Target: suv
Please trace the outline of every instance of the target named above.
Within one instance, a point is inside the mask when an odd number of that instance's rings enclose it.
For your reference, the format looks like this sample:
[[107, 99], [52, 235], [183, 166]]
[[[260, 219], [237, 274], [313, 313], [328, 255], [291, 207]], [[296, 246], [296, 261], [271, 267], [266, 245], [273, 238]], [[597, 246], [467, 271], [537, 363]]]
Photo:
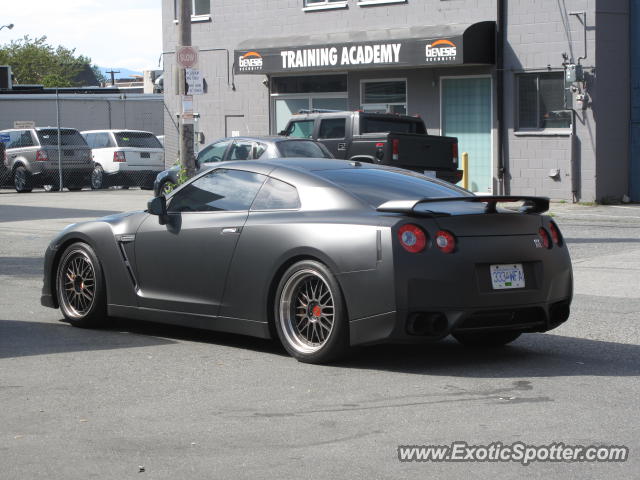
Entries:
[[91, 148], [95, 165], [91, 178], [91, 188], [96, 189], [112, 186], [139, 186], [144, 189], [152, 189], [156, 175], [164, 169], [164, 149], [157, 137], [152, 132], [133, 130], [101, 130], [83, 131], [82, 134]]
[[[12, 182], [17, 192], [30, 192], [35, 187], [44, 187], [48, 186], [53, 190], [59, 189], [61, 167], [64, 184], [71, 190], [80, 190], [84, 185], [88, 185], [93, 166], [90, 149], [81, 135], [76, 129], [66, 128], [60, 128], [60, 141], [58, 141], [58, 127], [39, 127], [27, 129], [10, 129], [0, 131], [0, 135], [5, 141], [4, 163], [9, 181]], [[57, 150], [59, 142], [61, 149]]]

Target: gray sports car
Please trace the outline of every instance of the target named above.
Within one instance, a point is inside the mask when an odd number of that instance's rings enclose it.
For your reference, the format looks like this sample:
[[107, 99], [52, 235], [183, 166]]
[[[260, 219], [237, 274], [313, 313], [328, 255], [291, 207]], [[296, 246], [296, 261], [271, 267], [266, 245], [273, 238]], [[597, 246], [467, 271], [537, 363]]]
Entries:
[[[568, 319], [572, 294], [572, 266], [563, 238], [553, 219], [540, 214], [548, 209], [548, 199], [533, 197], [481, 197], [444, 182], [400, 169], [337, 160], [304, 158], [219, 163], [216, 168], [201, 173], [167, 196], [154, 197], [146, 210], [115, 215], [66, 227], [51, 243], [46, 252], [42, 305], [60, 309], [69, 323], [81, 327], [101, 326], [110, 316], [156, 321], [268, 338], [277, 336], [290, 354], [301, 361], [317, 363], [335, 360], [351, 346], [384, 342], [435, 341], [451, 334], [465, 345], [497, 346], [513, 341], [523, 332], [545, 332]], [[170, 272], [162, 258], [174, 258]]]

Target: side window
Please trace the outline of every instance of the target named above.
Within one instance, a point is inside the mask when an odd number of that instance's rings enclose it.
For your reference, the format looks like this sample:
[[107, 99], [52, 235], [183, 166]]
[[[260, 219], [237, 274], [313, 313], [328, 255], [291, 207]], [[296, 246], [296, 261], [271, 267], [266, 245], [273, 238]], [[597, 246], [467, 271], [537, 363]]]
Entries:
[[217, 169], [199, 178], [179, 191], [172, 198], [168, 210], [170, 212], [195, 212], [248, 210], [265, 179], [265, 176], [247, 171], [224, 169]]
[[31, 136], [30, 131], [26, 130], [24, 131], [14, 131], [10, 132], [10, 141], [6, 148], [18, 148], [32, 146], [34, 145], [33, 140]]
[[269, 177], [262, 187], [250, 209], [253, 210], [295, 209], [300, 208], [300, 201], [296, 188], [284, 182]]
[[229, 160], [247, 160], [251, 159], [251, 155], [253, 143], [249, 141], [237, 141], [233, 143], [229, 157]]
[[334, 119], [325, 119], [321, 121], [319, 131], [318, 138], [325, 139], [340, 139], [345, 138], [345, 130], [346, 120], [343, 118], [336, 118]]
[[91, 134], [82, 134], [82, 135], [89, 146], [90, 148], [94, 148], [94, 142], [95, 134], [89, 133]]
[[266, 145], [262, 143], [256, 142], [254, 148], [254, 153], [253, 158], [256, 159], [260, 159], [267, 149], [267, 145]]
[[100, 133], [96, 134], [95, 144], [95, 148], [108, 148], [113, 146], [112, 143], [109, 133]]
[[226, 141], [227, 142], [219, 142], [209, 146], [204, 149], [199, 153], [198, 158], [198, 164], [218, 162], [222, 161], [225, 152], [230, 142]]
[[312, 138], [314, 122], [313, 120], [306, 120], [302, 121], [296, 121], [291, 123], [288, 128], [286, 132], [286, 136], [297, 138]]

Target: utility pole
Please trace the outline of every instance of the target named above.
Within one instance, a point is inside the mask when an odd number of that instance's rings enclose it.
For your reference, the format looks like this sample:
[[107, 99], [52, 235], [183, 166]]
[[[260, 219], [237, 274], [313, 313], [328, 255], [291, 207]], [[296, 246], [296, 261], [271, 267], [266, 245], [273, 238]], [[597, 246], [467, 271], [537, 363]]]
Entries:
[[115, 71], [111, 70], [106, 72], [106, 73], [110, 74], [111, 80], [111, 85], [114, 86], [115, 86], [115, 76], [113, 76], [117, 73], [120, 73], [120, 71]]
[[[180, 161], [181, 165], [186, 171], [188, 177], [191, 178], [195, 173], [194, 142], [194, 127], [192, 118], [185, 119], [181, 113], [179, 126], [180, 146]], [[191, 46], [191, 8], [192, 0], [179, 0], [179, 30], [180, 46]], [[183, 105], [183, 101], [186, 94], [186, 81], [185, 68], [178, 64], [178, 81], [177, 85], [178, 89], [179, 100], [182, 114]]]

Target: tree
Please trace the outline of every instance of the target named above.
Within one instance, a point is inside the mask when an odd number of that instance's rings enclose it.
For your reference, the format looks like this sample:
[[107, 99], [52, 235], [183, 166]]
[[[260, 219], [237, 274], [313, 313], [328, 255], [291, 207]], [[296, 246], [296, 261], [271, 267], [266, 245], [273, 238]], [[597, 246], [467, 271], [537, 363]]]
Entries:
[[[55, 47], [47, 43], [47, 37], [32, 38], [27, 35], [21, 39], [13, 41], [0, 47], [0, 64], [10, 65], [17, 83], [22, 84], [41, 84], [47, 87], [62, 87], [81, 86], [91, 84], [96, 84], [99, 79], [96, 74], [97, 66], [91, 66], [91, 58], [75, 54], [75, 50], [60, 46]], [[90, 77], [95, 77], [95, 80], [88, 79], [86, 74], [87, 70], [91, 73]]]

